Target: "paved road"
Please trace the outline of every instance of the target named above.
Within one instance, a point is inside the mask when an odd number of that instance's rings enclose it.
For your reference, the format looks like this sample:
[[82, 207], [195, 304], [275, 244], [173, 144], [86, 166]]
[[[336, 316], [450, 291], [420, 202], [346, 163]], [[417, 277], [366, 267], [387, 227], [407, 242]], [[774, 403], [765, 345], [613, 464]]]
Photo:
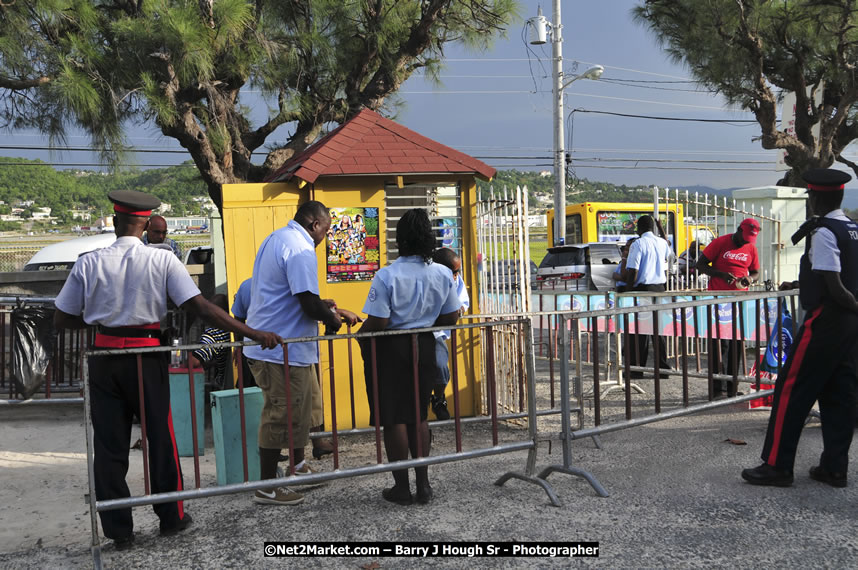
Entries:
[[[524, 469], [526, 452], [434, 466], [431, 471], [437, 497], [430, 506], [399, 507], [381, 501], [380, 490], [389, 484], [389, 474], [337, 481], [308, 493], [304, 505], [286, 508], [252, 505], [249, 494], [200, 500], [186, 504], [198, 523], [187, 533], [167, 540], [158, 537], [155, 517], [147, 507], [135, 510], [138, 539], [134, 549], [116, 553], [107, 540], [103, 552], [105, 568], [222, 567], [381, 568], [496, 566], [503, 568], [567, 567], [571, 561], [546, 558], [507, 558], [475, 561], [464, 558], [303, 558], [299, 560], [265, 560], [262, 550], [263, 541], [599, 541], [600, 557], [574, 560], [570, 564], [616, 568], [805, 567], [854, 567], [858, 558], [857, 485], [837, 490], [810, 480], [806, 474], [822, 448], [818, 423], [806, 428], [798, 455], [794, 488], [756, 488], [741, 482], [740, 468], [758, 464], [767, 414], [736, 405], [706, 413], [604, 435], [600, 450], [589, 440], [573, 442], [573, 463], [595, 474], [612, 495], [600, 499], [584, 481], [555, 473], [549, 480], [564, 503], [559, 509], [551, 506], [541, 489], [515, 480], [499, 488], [492, 482], [506, 471]], [[85, 567], [89, 565], [87, 512], [80, 501], [81, 461], [41, 465], [38, 478], [17, 487], [16, 496], [0, 495], [16, 507], [13, 521], [8, 507], [0, 511], [0, 525], [6, 532], [2, 567], [23, 568]], [[44, 408], [40, 411], [0, 410], [5, 429], [2, 449], [27, 455], [27, 448], [71, 456], [84, 450], [79, 410], [62, 413]], [[375, 463], [373, 438], [352, 438], [343, 447], [342, 462], [349, 466]], [[559, 446], [540, 445], [538, 466], [562, 461]], [[486, 428], [470, 426], [466, 432], [466, 445], [481, 445], [490, 439]], [[435, 428], [436, 451], [452, 448], [452, 431]], [[214, 484], [213, 456], [209, 453], [203, 460], [203, 485]], [[521, 429], [505, 428], [500, 440], [514, 441], [524, 437]], [[27, 540], [10, 540], [7, 533], [18, 525]], [[185, 483], [192, 482], [192, 464], [185, 460]], [[139, 456], [132, 463], [132, 477], [139, 474]], [[315, 467], [331, 469], [329, 460], [314, 462]], [[67, 442], [63, 450], [52, 450], [52, 442]], [[726, 442], [728, 438], [748, 442], [744, 446]], [[67, 490], [66, 478], [75, 482]], [[28, 469], [21, 460], [18, 469]]]

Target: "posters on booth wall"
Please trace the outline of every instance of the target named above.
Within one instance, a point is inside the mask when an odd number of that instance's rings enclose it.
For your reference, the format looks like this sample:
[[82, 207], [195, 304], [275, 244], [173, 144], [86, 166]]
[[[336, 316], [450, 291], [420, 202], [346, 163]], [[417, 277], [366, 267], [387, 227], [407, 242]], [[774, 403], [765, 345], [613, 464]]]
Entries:
[[327, 282], [360, 281], [371, 281], [380, 265], [379, 232], [378, 208], [331, 208], [331, 227], [327, 235]]
[[459, 236], [457, 220], [453, 218], [445, 218], [438, 221], [440, 236], [441, 246], [444, 247], [456, 250], [460, 250]]

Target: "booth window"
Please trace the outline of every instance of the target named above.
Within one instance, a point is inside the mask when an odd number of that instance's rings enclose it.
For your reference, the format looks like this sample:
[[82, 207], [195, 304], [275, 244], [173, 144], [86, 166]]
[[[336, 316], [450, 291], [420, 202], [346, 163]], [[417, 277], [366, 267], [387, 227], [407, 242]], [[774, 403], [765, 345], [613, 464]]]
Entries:
[[385, 184], [385, 208], [386, 222], [385, 235], [387, 254], [384, 263], [389, 265], [399, 256], [396, 242], [396, 224], [406, 211], [413, 208], [425, 208], [436, 232], [437, 238], [437, 247], [447, 247], [453, 249], [462, 260], [464, 265], [461, 197], [460, 186], [454, 183], [424, 183], [406, 184], [401, 189], [395, 184]]

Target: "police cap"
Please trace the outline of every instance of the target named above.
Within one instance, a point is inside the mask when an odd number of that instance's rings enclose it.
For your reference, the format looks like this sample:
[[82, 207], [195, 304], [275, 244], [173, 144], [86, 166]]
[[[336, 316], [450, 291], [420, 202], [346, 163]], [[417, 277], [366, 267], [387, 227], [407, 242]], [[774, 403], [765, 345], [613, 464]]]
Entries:
[[108, 197], [114, 204], [114, 212], [138, 216], [147, 216], [151, 215], [152, 210], [160, 206], [161, 202], [157, 197], [142, 192], [129, 190], [115, 190], [108, 193]]
[[821, 191], [821, 192], [830, 191], [843, 190], [845, 184], [853, 178], [848, 174], [840, 170], [824, 168], [818, 169], [811, 169], [803, 173], [802, 177], [807, 184], [808, 190]]

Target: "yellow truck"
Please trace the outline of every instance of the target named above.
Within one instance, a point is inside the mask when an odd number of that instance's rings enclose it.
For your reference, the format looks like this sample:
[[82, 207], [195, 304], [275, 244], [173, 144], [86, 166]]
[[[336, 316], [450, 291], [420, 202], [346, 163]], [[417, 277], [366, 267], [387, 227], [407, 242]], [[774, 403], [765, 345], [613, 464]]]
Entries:
[[[637, 235], [635, 231], [637, 218], [645, 214], [653, 214], [653, 204], [641, 203], [587, 202], [566, 206], [566, 244], [575, 244], [605, 242], [624, 242]], [[669, 204], [661, 204], [659, 210], [659, 219], [676, 254], [685, 251], [691, 241], [698, 237], [699, 232], [686, 225], [682, 204], [673, 202]], [[554, 210], [549, 210], [548, 215], [548, 237], [553, 236]]]

